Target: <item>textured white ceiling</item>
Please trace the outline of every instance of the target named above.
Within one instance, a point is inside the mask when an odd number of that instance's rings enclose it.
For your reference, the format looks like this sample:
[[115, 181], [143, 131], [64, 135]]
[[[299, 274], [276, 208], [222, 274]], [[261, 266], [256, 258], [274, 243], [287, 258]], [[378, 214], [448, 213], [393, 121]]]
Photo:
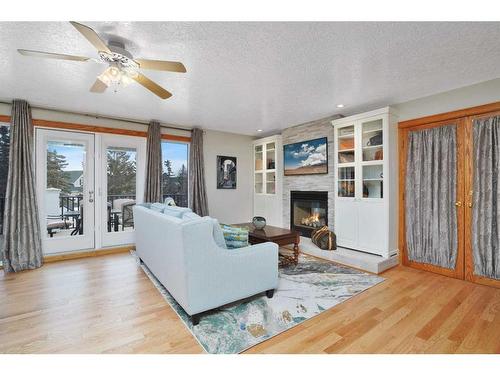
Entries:
[[[256, 135], [257, 128], [269, 132], [337, 113], [350, 114], [412, 99], [500, 77], [500, 23], [265, 23], [91, 22], [80, 21], [96, 29], [103, 39], [120, 36], [135, 57], [183, 61], [188, 72], [184, 74], [144, 71], [146, 75], [173, 93], [173, 97], [163, 101], [135, 83], [117, 93], [94, 94], [89, 92], [90, 87], [105, 66], [91, 62], [83, 63], [30, 58], [19, 55], [16, 48], [30, 49], [97, 57], [96, 50], [67, 22], [0, 22], [0, 100], [23, 98], [35, 105], [73, 111], [147, 120], [156, 119], [168, 123]], [[342, 109], [335, 108], [338, 102], [347, 105]]]

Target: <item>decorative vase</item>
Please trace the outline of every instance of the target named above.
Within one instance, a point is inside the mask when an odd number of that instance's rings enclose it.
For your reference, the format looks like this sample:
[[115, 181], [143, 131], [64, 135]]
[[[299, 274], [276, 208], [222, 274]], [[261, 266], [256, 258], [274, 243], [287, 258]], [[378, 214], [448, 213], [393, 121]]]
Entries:
[[252, 222], [256, 229], [260, 230], [264, 228], [266, 225], [266, 219], [263, 217], [257, 216], [252, 219]]

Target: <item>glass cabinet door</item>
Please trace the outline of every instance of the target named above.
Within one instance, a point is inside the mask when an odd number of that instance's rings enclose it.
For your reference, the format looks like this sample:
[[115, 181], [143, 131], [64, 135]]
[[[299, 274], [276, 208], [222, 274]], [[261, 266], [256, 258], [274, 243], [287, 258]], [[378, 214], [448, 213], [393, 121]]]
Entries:
[[275, 172], [267, 172], [266, 175], [266, 194], [275, 194], [276, 192], [276, 176]]
[[376, 119], [361, 123], [361, 134], [362, 160], [361, 164], [362, 182], [362, 198], [383, 198], [383, 161], [384, 157], [383, 152], [383, 119]]
[[274, 170], [276, 167], [275, 162], [276, 164], [276, 151], [275, 142], [271, 142], [266, 144], [266, 169], [269, 170]]
[[260, 194], [264, 193], [263, 192], [263, 173], [261, 172], [256, 172], [255, 174], [254, 181], [255, 189], [255, 193]]
[[362, 135], [362, 160], [365, 161], [383, 160], [383, 119], [377, 119], [377, 120], [361, 123]]
[[258, 145], [254, 147], [255, 151], [255, 170], [257, 171], [261, 171], [263, 168], [263, 147], [262, 145]]
[[338, 130], [338, 164], [353, 163], [355, 162], [355, 129], [354, 125], [350, 126], [344, 127]]
[[355, 197], [355, 166], [349, 167], [338, 167], [338, 197]]
[[363, 166], [363, 198], [383, 198], [383, 167], [382, 163], [377, 165], [367, 165]]

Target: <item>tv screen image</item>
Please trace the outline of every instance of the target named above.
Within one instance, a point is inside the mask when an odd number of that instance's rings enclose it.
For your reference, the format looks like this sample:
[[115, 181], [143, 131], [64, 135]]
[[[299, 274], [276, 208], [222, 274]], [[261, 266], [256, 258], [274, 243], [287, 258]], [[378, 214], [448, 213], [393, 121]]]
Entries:
[[327, 137], [305, 141], [292, 144], [284, 145], [284, 176], [318, 174], [324, 174], [328, 173], [328, 142]]

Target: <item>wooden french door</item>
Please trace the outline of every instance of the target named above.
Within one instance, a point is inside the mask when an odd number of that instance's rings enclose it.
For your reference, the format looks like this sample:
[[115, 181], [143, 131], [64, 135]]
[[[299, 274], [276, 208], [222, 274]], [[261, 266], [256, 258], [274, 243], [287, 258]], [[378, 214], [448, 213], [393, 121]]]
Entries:
[[474, 159], [474, 147], [473, 134], [474, 120], [479, 119], [488, 118], [500, 115], [500, 111], [471, 116], [465, 118], [465, 150], [466, 154], [465, 169], [465, 194], [466, 198], [465, 211], [465, 259], [464, 278], [469, 281], [485, 285], [488, 285], [500, 288], [500, 280], [496, 279], [492, 279], [475, 274], [473, 240], [472, 242], [473, 232], [473, 196], [481, 192], [474, 191], [474, 167], [473, 163]]
[[[408, 266], [444, 275], [500, 288], [500, 280], [477, 275], [475, 271], [473, 241], [473, 208], [475, 194], [483, 194], [483, 191], [474, 191], [474, 121], [478, 119], [490, 118], [500, 115], [500, 102], [470, 108], [420, 119], [410, 120], [399, 124], [399, 148], [400, 164], [399, 187], [399, 246], [401, 253], [402, 263]], [[456, 265], [454, 269], [449, 269], [430, 264], [417, 263], [408, 259], [406, 239], [405, 207], [410, 203], [405, 200], [405, 184], [407, 176], [406, 169], [408, 138], [409, 132], [443, 126], [455, 124], [457, 128], [457, 138], [456, 203], [458, 247]]]
[[[408, 127], [400, 130], [400, 181], [399, 185], [400, 203], [400, 236], [399, 245], [402, 256], [403, 264], [412, 267], [460, 279], [464, 279], [464, 236], [465, 214], [465, 181], [464, 177], [465, 173], [465, 164], [464, 160], [465, 152], [465, 123], [463, 119], [455, 119]], [[405, 217], [406, 205], [413, 204], [405, 198], [405, 185], [407, 177], [406, 172], [408, 137], [409, 132], [441, 127], [441, 126], [456, 125], [456, 194], [454, 202], [457, 218], [457, 244], [455, 268], [451, 269], [428, 263], [420, 263], [409, 259], [408, 255], [406, 237], [406, 219]]]

